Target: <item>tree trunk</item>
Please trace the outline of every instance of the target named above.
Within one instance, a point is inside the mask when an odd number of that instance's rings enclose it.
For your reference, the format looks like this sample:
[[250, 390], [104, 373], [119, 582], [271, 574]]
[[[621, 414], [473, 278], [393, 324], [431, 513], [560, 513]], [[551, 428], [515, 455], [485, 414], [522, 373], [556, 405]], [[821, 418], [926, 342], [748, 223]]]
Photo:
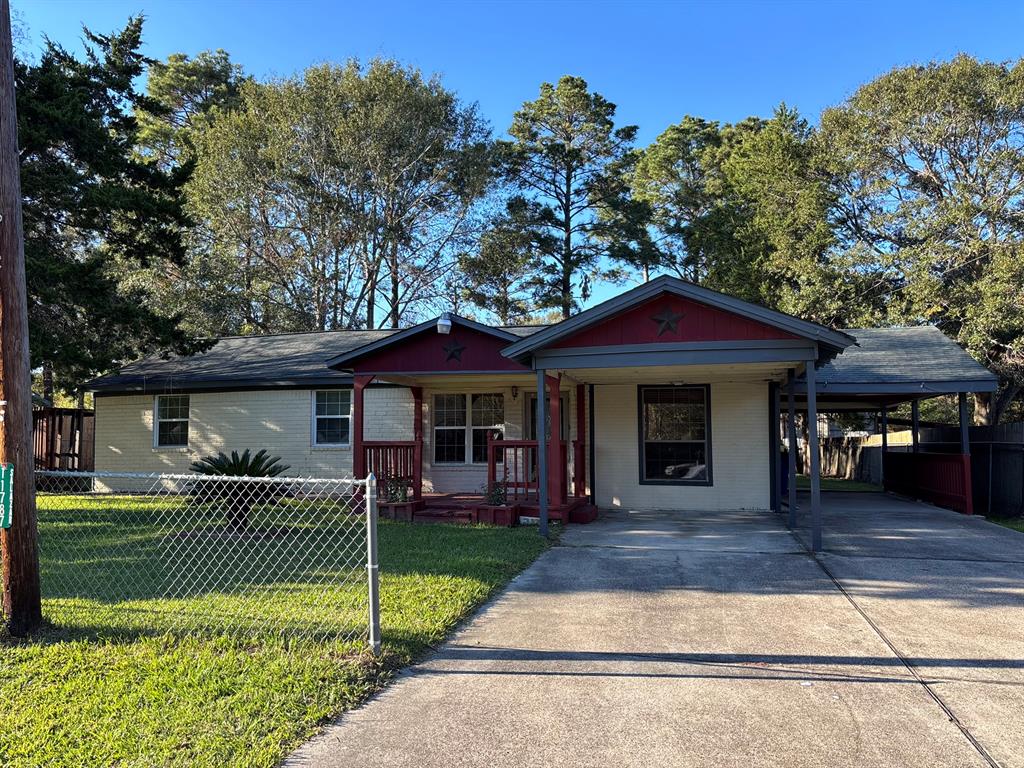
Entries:
[[21, 197], [9, 1], [0, 0], [0, 377], [0, 400], [6, 401], [0, 426], [0, 462], [14, 464], [12, 524], [9, 529], [0, 529], [0, 574], [2, 581], [2, 612], [10, 634], [23, 637], [38, 628], [42, 621], [37, 536], [32, 438], [32, 411], [24, 252], [22, 230]]
[[993, 426], [998, 425], [1006, 410], [1016, 397], [1020, 394], [1022, 387], [1014, 384], [1009, 384], [1002, 387], [994, 393], [973, 393], [974, 409], [974, 416], [973, 421], [974, 425]]
[[42, 396], [49, 406], [54, 405], [54, 389], [52, 364], [48, 362], [44, 362], [42, 366]]

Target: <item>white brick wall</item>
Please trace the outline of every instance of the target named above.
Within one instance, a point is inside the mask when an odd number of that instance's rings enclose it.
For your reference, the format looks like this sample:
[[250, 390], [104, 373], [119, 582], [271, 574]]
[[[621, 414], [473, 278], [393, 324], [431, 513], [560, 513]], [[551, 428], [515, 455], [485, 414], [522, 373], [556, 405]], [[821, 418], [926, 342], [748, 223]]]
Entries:
[[[288, 474], [328, 477], [349, 476], [352, 471], [352, 450], [348, 447], [313, 446], [311, 432], [312, 406], [311, 390], [280, 390], [198, 393], [190, 394], [189, 446], [185, 448], [153, 448], [153, 395], [103, 396], [96, 398], [96, 468], [101, 471], [148, 472], [187, 472], [191, 462], [219, 451], [266, 449], [291, 467]], [[413, 402], [410, 392], [403, 388], [369, 388], [365, 395], [367, 415], [365, 439], [409, 439]]]
[[[96, 468], [100, 471], [133, 472], [188, 472], [191, 462], [220, 451], [266, 449], [291, 467], [288, 474], [326, 477], [351, 476], [353, 451], [348, 447], [313, 447], [311, 431], [312, 390], [280, 390], [197, 393], [190, 394], [189, 446], [185, 448], [153, 448], [153, 395], [102, 396], [96, 398]], [[486, 465], [433, 465], [433, 394], [444, 392], [503, 392], [505, 405], [505, 433], [509, 439], [521, 439], [531, 391], [522, 388], [513, 400], [511, 388], [481, 385], [470, 388], [424, 389], [424, 484], [426, 492], [482, 492], [486, 484]], [[365, 394], [364, 437], [368, 440], [411, 440], [414, 403], [410, 389], [399, 387], [369, 387]], [[569, 411], [570, 439], [576, 436], [575, 392], [565, 389]]]
[[598, 507], [637, 509], [716, 510], [768, 509], [770, 502], [768, 455], [768, 386], [763, 383], [719, 383], [711, 385], [712, 453], [712, 486], [654, 486], [639, 484], [637, 385], [599, 385], [595, 387], [596, 492]]

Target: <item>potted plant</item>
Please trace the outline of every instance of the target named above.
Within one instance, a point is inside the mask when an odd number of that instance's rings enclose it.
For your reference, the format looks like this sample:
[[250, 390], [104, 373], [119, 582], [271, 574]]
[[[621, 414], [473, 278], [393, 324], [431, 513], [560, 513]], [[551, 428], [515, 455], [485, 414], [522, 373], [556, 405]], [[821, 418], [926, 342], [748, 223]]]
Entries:
[[493, 482], [486, 490], [483, 504], [477, 506], [474, 512], [474, 522], [506, 527], [510, 527], [516, 524], [518, 520], [518, 505], [508, 505], [507, 486], [502, 482]]

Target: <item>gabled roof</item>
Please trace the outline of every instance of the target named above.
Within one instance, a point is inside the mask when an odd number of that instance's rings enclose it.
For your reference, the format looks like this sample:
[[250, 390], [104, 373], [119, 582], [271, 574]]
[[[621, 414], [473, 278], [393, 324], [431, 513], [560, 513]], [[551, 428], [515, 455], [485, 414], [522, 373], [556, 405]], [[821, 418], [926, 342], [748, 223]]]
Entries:
[[[917, 394], [928, 396], [944, 393], [994, 391], [999, 383], [997, 377], [976, 361], [952, 339], [932, 326], [844, 330], [858, 342], [829, 362], [819, 367], [816, 372], [816, 391], [821, 394]], [[806, 381], [800, 378], [794, 391], [806, 391]]]
[[[357, 349], [402, 332], [390, 329], [287, 333], [258, 336], [222, 337], [207, 351], [193, 355], [152, 356], [123, 366], [117, 372], [94, 379], [85, 385], [85, 389], [99, 393], [149, 393], [312, 386], [348, 386], [351, 382], [351, 374], [327, 367], [327, 362], [342, 353]], [[545, 326], [523, 326], [497, 329], [506, 337], [516, 340]]]
[[[394, 332], [389, 336], [371, 341], [359, 347], [348, 350], [329, 359], [326, 363], [331, 368], [343, 368], [351, 362], [381, 349], [401, 342], [426, 331], [433, 331], [441, 317], [436, 317], [414, 326]], [[508, 329], [501, 327], [490, 326], [450, 313], [449, 318], [454, 326], [462, 326], [495, 337], [503, 341], [513, 342], [518, 340], [522, 337]]]
[[841, 332], [695, 285], [670, 276], [660, 276], [559, 323], [548, 327], [511, 345], [502, 352], [506, 357], [523, 360], [535, 352], [570, 336], [585, 328], [609, 318], [627, 309], [664, 293], [672, 294], [756, 321], [813, 341], [825, 346], [834, 354], [853, 344], [853, 338]]

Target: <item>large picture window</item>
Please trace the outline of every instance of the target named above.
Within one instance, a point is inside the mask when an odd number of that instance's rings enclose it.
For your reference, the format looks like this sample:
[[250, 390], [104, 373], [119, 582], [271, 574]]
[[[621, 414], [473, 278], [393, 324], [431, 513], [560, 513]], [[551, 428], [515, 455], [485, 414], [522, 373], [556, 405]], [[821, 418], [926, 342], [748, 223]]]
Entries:
[[351, 413], [352, 402], [350, 390], [323, 390], [314, 392], [313, 423], [313, 445], [324, 446], [347, 446], [350, 441]]
[[639, 388], [640, 451], [640, 483], [711, 485], [711, 443], [709, 386], [664, 386]]
[[504, 396], [500, 393], [481, 393], [477, 394], [435, 394], [433, 402], [434, 464], [487, 463], [487, 434], [496, 433], [500, 437], [504, 431]]
[[158, 395], [155, 402], [155, 414], [154, 447], [187, 447], [189, 434], [189, 419], [190, 399], [188, 395]]

